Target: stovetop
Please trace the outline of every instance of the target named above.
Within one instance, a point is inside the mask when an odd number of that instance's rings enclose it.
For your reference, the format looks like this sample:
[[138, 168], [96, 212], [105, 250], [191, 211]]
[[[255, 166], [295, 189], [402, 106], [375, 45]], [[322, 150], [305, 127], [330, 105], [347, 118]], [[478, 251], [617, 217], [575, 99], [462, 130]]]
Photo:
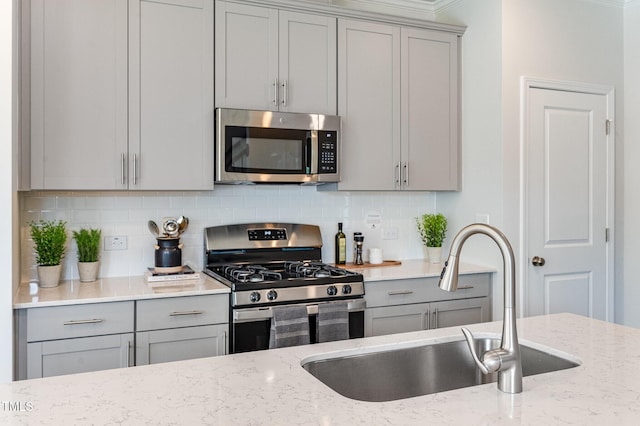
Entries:
[[205, 273], [231, 288], [231, 306], [260, 306], [286, 303], [364, 297], [363, 275], [321, 262], [322, 239], [319, 227], [312, 225], [277, 223], [249, 223], [205, 228]]
[[210, 266], [206, 269], [210, 274], [223, 279], [235, 290], [248, 289], [268, 288], [273, 286], [282, 287], [302, 286], [312, 283], [316, 284], [353, 281], [362, 280], [362, 275], [318, 261], [285, 261], [266, 264], [225, 264], [214, 266]]

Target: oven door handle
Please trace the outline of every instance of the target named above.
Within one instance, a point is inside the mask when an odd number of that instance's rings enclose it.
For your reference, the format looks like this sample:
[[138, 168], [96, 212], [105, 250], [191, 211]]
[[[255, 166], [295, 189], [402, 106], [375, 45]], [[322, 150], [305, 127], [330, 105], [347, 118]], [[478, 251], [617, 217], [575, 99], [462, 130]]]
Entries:
[[[245, 322], [268, 319], [272, 317], [272, 309], [269, 307], [265, 308], [250, 308], [234, 310], [233, 313], [233, 322]], [[362, 299], [348, 301], [348, 312], [357, 312], [364, 311], [366, 307], [366, 301]], [[308, 315], [316, 315], [318, 312], [318, 304], [310, 304], [306, 306]], [[337, 302], [327, 302], [330, 303], [339, 303]]]

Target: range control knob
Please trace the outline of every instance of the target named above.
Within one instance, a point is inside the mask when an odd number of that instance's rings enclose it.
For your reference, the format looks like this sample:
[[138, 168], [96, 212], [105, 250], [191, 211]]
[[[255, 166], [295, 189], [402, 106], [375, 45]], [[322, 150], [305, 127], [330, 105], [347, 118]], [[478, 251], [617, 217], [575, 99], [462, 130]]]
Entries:
[[277, 292], [274, 290], [269, 290], [266, 295], [268, 300], [271, 301], [276, 300], [278, 295]]
[[256, 302], [260, 301], [261, 296], [259, 292], [252, 292], [250, 295], [250, 301], [255, 303]]
[[352, 287], [348, 284], [347, 284], [342, 287], [342, 293], [346, 295], [351, 294], [352, 290]]
[[330, 296], [335, 296], [337, 293], [337, 287], [332, 285], [328, 287], [327, 288], [327, 294]]

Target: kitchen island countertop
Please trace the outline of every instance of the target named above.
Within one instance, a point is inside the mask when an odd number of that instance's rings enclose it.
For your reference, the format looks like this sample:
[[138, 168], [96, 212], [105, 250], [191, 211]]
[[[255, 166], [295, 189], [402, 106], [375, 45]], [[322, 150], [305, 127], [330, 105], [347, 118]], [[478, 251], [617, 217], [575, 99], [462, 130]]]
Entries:
[[[447, 328], [208, 358], [23, 381], [0, 385], [0, 424], [216, 424], [269, 425], [438, 424], [525, 424], [626, 425], [640, 422], [640, 330], [569, 314], [557, 314], [518, 320], [518, 330], [521, 342], [537, 348], [552, 348], [554, 353], [564, 354], [583, 363], [575, 368], [523, 378], [524, 393], [512, 395], [499, 392], [495, 383], [389, 402], [366, 402], [351, 400], [336, 393], [301, 368], [301, 361], [311, 356], [354, 349], [364, 351], [462, 338], [459, 328]], [[471, 324], [471, 328], [478, 336], [500, 334], [502, 322]]]

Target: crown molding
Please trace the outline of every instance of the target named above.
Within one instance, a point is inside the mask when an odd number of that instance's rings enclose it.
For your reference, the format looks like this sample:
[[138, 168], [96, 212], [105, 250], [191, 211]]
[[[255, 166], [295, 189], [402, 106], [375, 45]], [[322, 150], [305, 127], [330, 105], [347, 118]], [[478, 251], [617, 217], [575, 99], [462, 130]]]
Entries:
[[[411, 11], [432, 14], [434, 15], [438, 12], [445, 9], [451, 5], [463, 0], [345, 0], [341, 2], [338, 0], [324, 0], [330, 3], [361, 3], [364, 5], [372, 5], [392, 11], [397, 8], [401, 8], [405, 11]], [[640, 4], [640, 0], [581, 0], [585, 2], [623, 8], [628, 6]]]
[[[628, 6], [640, 4], [640, 0], [581, 0], [588, 3], [594, 3], [609, 6], [623, 8], [623, 9]], [[451, 5], [459, 2], [463, 0], [422, 0], [433, 12], [435, 14], [447, 8]], [[398, 0], [403, 1], [405, 0]]]

